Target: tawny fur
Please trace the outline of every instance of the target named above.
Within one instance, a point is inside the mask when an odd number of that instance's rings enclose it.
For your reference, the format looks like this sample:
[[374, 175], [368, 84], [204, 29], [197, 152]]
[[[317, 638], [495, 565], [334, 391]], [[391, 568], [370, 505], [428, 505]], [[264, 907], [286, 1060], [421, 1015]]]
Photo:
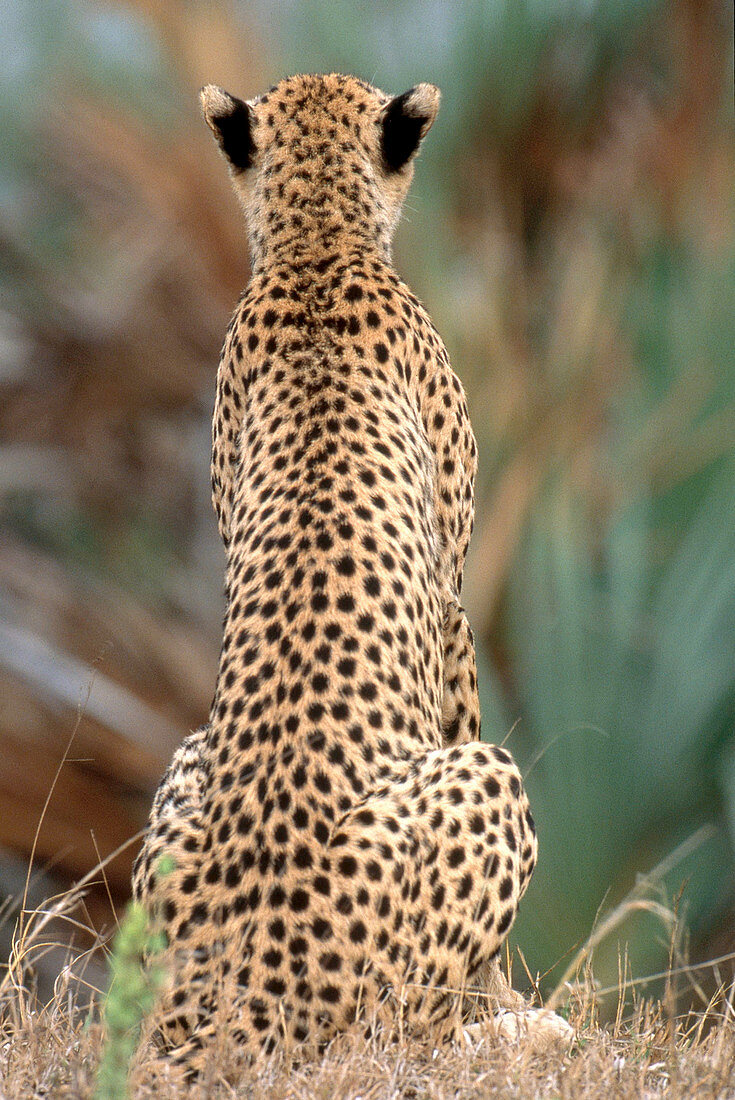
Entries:
[[[180, 746], [157, 794], [134, 879], [135, 895], [157, 914], [168, 936], [171, 981], [155, 1012], [159, 1041], [175, 1061], [197, 1070], [219, 1026], [247, 1054], [278, 1042], [304, 1049], [323, 1042], [357, 1019], [455, 1034], [462, 1023], [462, 990], [493, 965], [536, 863], [535, 831], [518, 770], [507, 751], [481, 742], [473, 640], [458, 594], [472, 524], [476, 450], [463, 391], [427, 313], [392, 269], [389, 245], [412, 174], [412, 157], [437, 114], [438, 91], [422, 84], [396, 101], [357, 79], [333, 75], [290, 78], [248, 105], [213, 87], [203, 90], [204, 114], [223, 148], [246, 216], [253, 275], [228, 329], [219, 369], [213, 431], [212, 494], [227, 555], [227, 608], [218, 678], [208, 726]], [[174, 872], [156, 873], [161, 855], [173, 856]]]

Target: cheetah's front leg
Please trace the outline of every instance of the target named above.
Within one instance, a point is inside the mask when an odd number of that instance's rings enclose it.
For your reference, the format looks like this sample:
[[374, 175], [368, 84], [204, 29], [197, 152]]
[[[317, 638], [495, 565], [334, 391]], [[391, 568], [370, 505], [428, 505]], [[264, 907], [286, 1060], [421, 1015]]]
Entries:
[[462, 744], [478, 740], [480, 735], [480, 710], [477, 683], [476, 659], [473, 635], [465, 611], [452, 593], [446, 598], [443, 624], [444, 652], [442, 722], [444, 743], [449, 746]]

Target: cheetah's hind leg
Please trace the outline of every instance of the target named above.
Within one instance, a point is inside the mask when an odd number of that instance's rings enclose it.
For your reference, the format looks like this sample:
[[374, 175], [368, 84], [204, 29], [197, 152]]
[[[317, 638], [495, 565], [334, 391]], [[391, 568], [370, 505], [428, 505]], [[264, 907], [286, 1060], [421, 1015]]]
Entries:
[[[500, 748], [476, 743], [431, 751], [408, 766], [407, 771], [369, 795], [337, 822], [327, 853], [333, 867], [332, 891], [351, 919], [343, 922], [334, 947], [347, 965], [367, 965], [378, 987], [390, 987], [401, 1001], [409, 1027], [441, 1025], [455, 1018], [460, 1032], [464, 992], [500, 948], [509, 931], [535, 863], [535, 835], [520, 775], [510, 755]], [[363, 919], [354, 919], [350, 894], [358, 877], [364, 885], [360, 905], [377, 916], [368, 928]]]
[[[157, 789], [149, 817], [143, 844], [133, 866], [133, 897], [151, 911], [159, 900], [157, 887], [160, 857], [170, 855], [178, 865], [184, 838], [194, 836], [198, 841], [201, 830], [201, 795], [205, 779], [203, 756], [208, 730], [206, 725], [188, 736], [175, 751], [170, 764]], [[177, 838], [172, 848], [170, 839], [172, 835]]]

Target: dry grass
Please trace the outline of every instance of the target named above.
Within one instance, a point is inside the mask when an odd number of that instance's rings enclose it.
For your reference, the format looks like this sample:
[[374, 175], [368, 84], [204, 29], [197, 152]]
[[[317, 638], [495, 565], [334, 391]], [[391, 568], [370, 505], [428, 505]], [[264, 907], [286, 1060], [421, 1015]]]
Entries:
[[[429, 1036], [398, 1043], [345, 1034], [318, 1059], [294, 1067], [278, 1054], [241, 1069], [236, 1088], [224, 1080], [234, 1054], [225, 1047], [214, 1053], [210, 1078], [192, 1089], [165, 1075], [143, 1056], [130, 1078], [130, 1096], [160, 1100], [179, 1097], [325, 1098], [359, 1098], [436, 1097], [624, 1097], [717, 1098], [735, 1097], [735, 983], [721, 983], [699, 1011], [676, 1012], [675, 980], [685, 974], [694, 993], [698, 990], [697, 972], [706, 969], [717, 971], [715, 962], [692, 968], [681, 963], [676, 924], [670, 912], [649, 895], [655, 887], [655, 875], [598, 924], [569, 967], [564, 981], [546, 1002], [556, 1004], [573, 1024], [578, 1038], [572, 1048], [538, 1051], [528, 1041], [500, 1042], [487, 1037], [471, 1048], [436, 1047]], [[86, 936], [91, 933], [84, 916], [84, 889], [96, 878], [105, 878], [102, 864], [79, 887], [22, 916], [15, 930], [13, 956], [0, 981], [0, 1098], [50, 1097], [59, 1100], [92, 1098], [105, 1035], [98, 1012], [103, 993], [91, 978], [108, 952], [106, 941], [98, 935], [85, 950], [72, 951], [60, 970], [51, 1001], [40, 1005], [32, 989], [36, 961], [53, 947], [53, 930], [60, 922]], [[662, 1000], [638, 997], [639, 980], [629, 980], [623, 959], [618, 990], [596, 990], [591, 962], [595, 945], [634, 909], [656, 910], [671, 932], [671, 968]], [[617, 1011], [608, 1026], [600, 1025], [601, 996], [617, 994]]]
[[[639, 1003], [630, 1021], [613, 1030], [596, 1027], [584, 1018], [570, 1017], [579, 1031], [579, 1040], [570, 1053], [533, 1054], [524, 1043], [509, 1045], [484, 1042], [474, 1050], [438, 1049], [419, 1042], [385, 1045], [349, 1037], [331, 1046], [320, 1059], [293, 1069], [276, 1056], [246, 1069], [237, 1089], [217, 1080], [221, 1063], [212, 1067], [212, 1080], [189, 1091], [140, 1069], [131, 1083], [132, 1096], [162, 1099], [184, 1096], [249, 1097], [385, 1098], [404, 1097], [645, 1097], [652, 1096], [714, 1098], [735, 1097], [735, 1028], [730, 1007], [722, 1000], [706, 1019], [669, 1019], [662, 1004]], [[53, 1097], [57, 1100], [92, 1097], [102, 1038], [99, 1024], [87, 1026], [59, 1001], [22, 1022], [9, 1010], [3, 1034], [0, 1070], [3, 1097]]]

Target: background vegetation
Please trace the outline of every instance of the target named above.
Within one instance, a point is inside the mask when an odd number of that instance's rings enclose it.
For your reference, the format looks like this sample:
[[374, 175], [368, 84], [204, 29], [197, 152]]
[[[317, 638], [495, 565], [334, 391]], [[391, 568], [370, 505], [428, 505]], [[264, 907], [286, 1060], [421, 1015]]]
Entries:
[[[80, 707], [81, 719], [36, 840], [30, 901], [83, 874], [142, 827], [154, 787], [176, 742], [207, 717], [220, 641], [222, 556], [208, 499], [209, 428], [217, 357], [229, 312], [249, 273], [240, 216], [222, 165], [197, 114], [196, 88], [210, 80], [248, 97], [291, 71], [350, 70], [395, 93], [424, 78], [443, 87], [442, 112], [425, 148], [396, 246], [397, 266], [429, 306], [467, 389], [481, 452], [477, 523], [466, 575], [466, 604], [482, 648], [483, 736], [508, 743], [524, 767], [541, 840], [540, 864], [514, 933], [532, 972], [544, 973], [587, 937], [600, 908], [615, 905], [644, 873], [684, 843], [683, 855], [665, 865], [662, 886], [686, 916], [696, 958], [727, 955], [735, 949], [735, 157], [732, 100], [732, 9], [726, 0], [422, 0], [253, 3], [193, 0], [7, 0], [0, 80], [0, 753], [0, 888], [6, 896], [6, 947], [39, 818]], [[668, 958], [658, 927], [643, 915], [597, 948], [596, 972], [603, 985], [616, 984], [619, 944], [625, 943], [635, 975], [658, 971]], [[126, 848], [87, 897], [88, 921], [101, 931], [127, 893], [133, 847]], [[40, 984], [56, 975], [58, 957], [38, 960]]]

